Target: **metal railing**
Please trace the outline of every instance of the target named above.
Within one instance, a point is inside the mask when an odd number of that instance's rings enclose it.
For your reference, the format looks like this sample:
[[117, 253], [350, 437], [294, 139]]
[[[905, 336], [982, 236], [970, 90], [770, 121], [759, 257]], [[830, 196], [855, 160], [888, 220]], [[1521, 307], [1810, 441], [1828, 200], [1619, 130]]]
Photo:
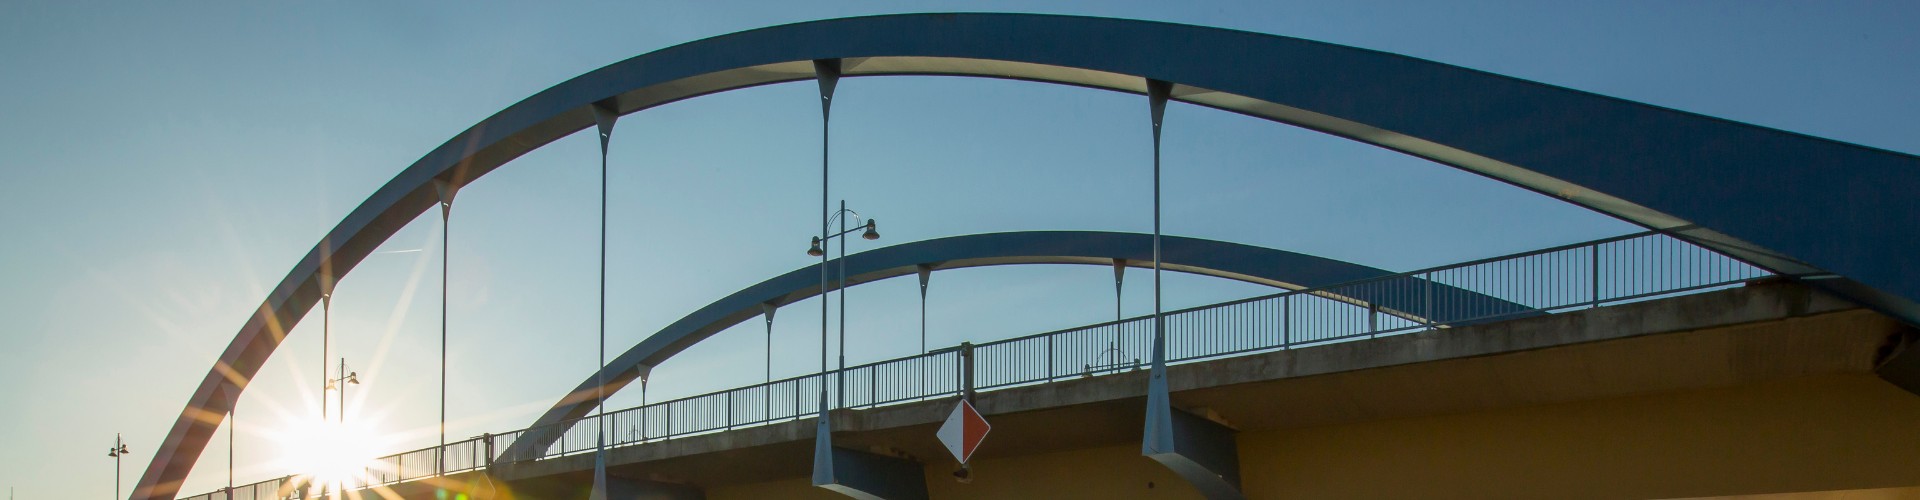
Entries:
[[[433, 447], [390, 455], [373, 460], [362, 469], [357, 477], [337, 478], [339, 491], [357, 491], [372, 487], [437, 476], [438, 464], [435, 453], [445, 450], [445, 475], [486, 468], [490, 460], [490, 444], [496, 441], [492, 435], [484, 435], [438, 447]], [[300, 475], [291, 475], [234, 487], [231, 497], [224, 491], [216, 491], [188, 497], [179, 497], [183, 500], [261, 500], [346, 498], [352, 496], [335, 493], [334, 485], [327, 485], [324, 489]]]
[[294, 489], [290, 483], [292, 476], [272, 479], [242, 486], [235, 486], [230, 497], [227, 491], [219, 491], [188, 497], [182, 497], [181, 500], [264, 500], [289, 498], [295, 496]]
[[[1737, 285], [1772, 275], [1751, 265], [1671, 237], [1649, 232], [1545, 249], [1316, 288], [1296, 290], [1163, 313], [1169, 363], [1182, 363], [1235, 355], [1520, 318]], [[606, 426], [607, 446], [620, 446], [806, 418], [820, 413], [823, 384], [829, 401], [841, 401], [838, 379], [845, 379], [845, 408], [872, 407], [956, 394], [968, 390], [987, 390], [1141, 369], [1152, 348], [1153, 317], [1144, 316], [954, 348], [850, 367], [839, 373], [814, 374], [656, 403], [563, 422], [484, 436], [447, 445], [446, 474], [506, 463], [590, 452], [597, 446], [596, 421]], [[378, 458], [363, 480], [364, 485], [383, 485], [435, 475], [432, 448]], [[520, 439], [552, 442], [507, 456]], [[221, 499], [219, 492], [192, 498]]]

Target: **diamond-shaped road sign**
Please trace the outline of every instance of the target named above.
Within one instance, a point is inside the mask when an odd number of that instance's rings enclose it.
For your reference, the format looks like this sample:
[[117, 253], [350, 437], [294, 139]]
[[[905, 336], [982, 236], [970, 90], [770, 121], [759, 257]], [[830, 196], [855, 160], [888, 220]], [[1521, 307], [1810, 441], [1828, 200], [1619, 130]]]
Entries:
[[963, 398], [937, 432], [938, 438], [961, 464], [965, 464], [989, 431], [990, 426], [974, 407]]

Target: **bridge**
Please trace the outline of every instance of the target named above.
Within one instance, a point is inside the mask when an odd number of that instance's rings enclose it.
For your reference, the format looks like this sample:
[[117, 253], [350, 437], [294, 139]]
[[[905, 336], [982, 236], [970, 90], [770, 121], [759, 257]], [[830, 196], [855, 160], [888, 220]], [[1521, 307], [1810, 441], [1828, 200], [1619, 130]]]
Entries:
[[[1593, 485], [1596, 496], [1696, 496], [1914, 487], [1916, 399], [1920, 378], [1912, 325], [1920, 322], [1919, 205], [1898, 187], [1920, 185], [1920, 158], [1700, 116], [1398, 56], [1269, 35], [1148, 22], [1052, 16], [969, 14], [888, 16], [821, 21], [735, 33], [639, 56], [578, 77], [502, 111], [426, 155], [348, 215], [274, 290], [196, 390], [133, 496], [170, 499], [247, 382], [305, 313], [324, 302], [333, 284], [407, 221], [437, 205], [445, 221], [460, 187], [546, 143], [588, 127], [599, 131], [603, 158], [619, 118], [665, 103], [749, 86], [817, 80], [825, 123], [839, 78], [921, 74], [1018, 79], [1145, 94], [1155, 146], [1155, 233], [1011, 233], [963, 236], [884, 248], [848, 257], [849, 277], [828, 280], [832, 259], [752, 286], [691, 314], [607, 361], [531, 426], [384, 457], [348, 480], [349, 496], [429, 497], [794, 496], [830, 492], [862, 498], [1007, 495], [1023, 486], [1021, 470], [1052, 467], [1079, 490], [1140, 497], [1142, 487], [1178, 497], [1403, 496], [1434, 488], [1507, 497]], [[1173, 100], [1309, 128], [1461, 168], [1639, 224], [1651, 232], [1398, 274], [1280, 250], [1161, 235], [1157, 217], [1160, 116]], [[600, 403], [666, 359], [722, 329], [824, 291], [940, 269], [1005, 264], [1085, 264], [1170, 270], [1274, 286], [1272, 295], [979, 344], [967, 344], [876, 363], [830, 369], [810, 375], [616, 411]], [[1395, 438], [1394, 425], [1428, 425], [1462, 438], [1503, 439], [1489, 422], [1539, 421], [1539, 411], [1601, 413], [1588, 425], [1523, 429], [1565, 455], [1606, 445], [1559, 434], [1606, 427], [1602, 436], [1634, 442], [1614, 451], [1613, 474], [1641, 471], [1622, 462], [1723, 460], [1720, 468], [1679, 467], [1633, 481], [1578, 481], [1564, 469], [1592, 461], [1508, 463], [1524, 477], [1497, 486], [1466, 480], [1468, 463], [1516, 450], [1513, 446], [1452, 447], [1440, 442], [1382, 450], [1372, 463], [1431, 466], [1426, 485], [1369, 483], [1335, 465], [1360, 444]], [[1010, 443], [983, 451], [975, 484], [933, 480], [956, 466], [931, 443], [931, 426], [958, 399], [974, 400]], [[302, 476], [294, 475], [189, 498], [277, 498], [316, 492]], [[1861, 450], [1823, 468], [1818, 457], [1722, 456], [1753, 444]], [[1313, 72], [1255, 70], [1245, 60], [1321, 68]], [[1762, 440], [1693, 421], [1737, 422]], [[1680, 449], [1638, 441], [1680, 435]], [[1622, 439], [1618, 426], [1658, 432]], [[1445, 421], [1448, 413], [1478, 416], [1479, 422]]]
[[[1272, 284], [1285, 292], [1166, 313], [1170, 362], [1194, 374], [1226, 372], [1211, 381], [1197, 374], [1177, 395], [1209, 388], [1243, 392], [1242, 385], [1402, 364], [1417, 364], [1762, 321], [1814, 316], [1852, 309], [1841, 301], [1821, 298], [1775, 283], [1749, 293], [1747, 285], [1777, 279], [1765, 271], [1662, 235], [1645, 233], [1417, 271], [1392, 273], [1292, 253], [1203, 240], [1169, 238], [1166, 268]], [[617, 470], [630, 466], [640, 478], [661, 475], [655, 462], [743, 449], [773, 455], [747, 463], [781, 463], [796, 478], [805, 459], [777, 445], [804, 443], [821, 408], [810, 396], [825, 386], [848, 431], [885, 431], [894, 447], [917, 446], [916, 456], [937, 464], [928, 438], [895, 431], [936, 423], [953, 400], [981, 391], [989, 415], [1071, 411], [1071, 416], [1038, 417], [1035, 426], [1062, 427], [1104, 419], [1083, 406], [1139, 399], [1142, 359], [1105, 357], [1105, 353], [1143, 353], [1150, 347], [1153, 317], [1139, 317], [949, 349], [593, 415], [571, 415], [594, 400], [564, 396], [545, 420], [557, 421], [379, 458], [352, 478], [365, 496], [424, 496], [448, 487], [477, 496], [499, 495], [517, 485], [553, 496], [573, 483], [543, 484], [542, 479], [590, 470], [600, 428], [606, 429]], [[979, 265], [1110, 264], [1149, 235], [1120, 233], [1044, 232], [964, 236], [888, 247], [850, 256], [857, 270], [847, 286], [916, 273], [920, 261], [933, 259], [947, 269]], [[717, 331], [747, 319], [735, 309], [774, 300], [797, 301], [819, 292], [802, 279], [818, 271], [811, 267], [769, 280], [716, 302], [660, 332]], [[1303, 370], [1302, 351], [1379, 342], [1442, 342], [1461, 345], [1458, 352], [1385, 361], [1346, 358]], [[1706, 292], [1781, 304], [1738, 319], [1675, 313], [1672, 297]], [[737, 486], [783, 478], [752, 466], [737, 475], [681, 466], [672, 469], [684, 476], [672, 483], [639, 482], [650, 488], [687, 495], [688, 485]], [[1647, 327], [1606, 320], [1565, 333], [1567, 319], [1593, 315], [1597, 307], [1624, 304], [1630, 309], [1669, 309], [1647, 315], [1676, 325]], [[1525, 320], [1547, 321], [1531, 328], [1569, 338], [1542, 339], [1533, 345], [1506, 345], [1483, 338]], [[301, 477], [286, 476], [239, 487], [253, 498], [281, 497], [301, 485]], [[1839, 350], [1877, 348], [1887, 334], [1884, 327], [1838, 338]], [[647, 451], [648, 446], [691, 440], [695, 450]], [[1205, 407], [1217, 413], [1247, 399], [1233, 394]], [[1229, 411], [1237, 418], [1277, 419], [1270, 411]], [[1860, 362], [1820, 368], [1833, 372], [1862, 371]], [[1274, 363], [1272, 368], [1245, 374], [1236, 365]], [[189, 498], [224, 499], [224, 490]], [[608, 370], [633, 372], [615, 361]], [[443, 456], [448, 468], [435, 470]]]

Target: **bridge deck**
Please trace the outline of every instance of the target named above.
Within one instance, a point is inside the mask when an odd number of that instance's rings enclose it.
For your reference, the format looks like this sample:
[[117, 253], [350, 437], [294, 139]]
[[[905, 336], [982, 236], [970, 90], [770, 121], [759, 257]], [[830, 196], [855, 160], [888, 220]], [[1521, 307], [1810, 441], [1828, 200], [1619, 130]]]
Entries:
[[[1895, 321], [1794, 284], [1764, 283], [1734, 289], [1563, 314], [1280, 351], [1175, 366], [1170, 373], [1176, 406], [1217, 418], [1242, 431], [1295, 428], [1733, 386], [1827, 374], [1871, 374], [1880, 348], [1903, 328]], [[1137, 443], [1142, 425], [1144, 371], [979, 393], [976, 403], [996, 427], [976, 456], [976, 461]], [[609, 453], [610, 476], [689, 484], [715, 493], [739, 485], [804, 478], [809, 471], [813, 430], [811, 419], [616, 448]], [[952, 398], [836, 413], [836, 443], [915, 458], [936, 469], [954, 467], [933, 434], [951, 406]], [[573, 478], [592, 469], [592, 455], [575, 455], [495, 467], [492, 478], [509, 483]]]

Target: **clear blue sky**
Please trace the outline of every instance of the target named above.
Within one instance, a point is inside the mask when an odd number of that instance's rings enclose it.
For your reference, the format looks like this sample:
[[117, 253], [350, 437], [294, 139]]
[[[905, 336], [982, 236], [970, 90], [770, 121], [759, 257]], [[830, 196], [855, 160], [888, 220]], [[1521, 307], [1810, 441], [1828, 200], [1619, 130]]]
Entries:
[[[0, 483], [24, 498], [96, 498], [111, 494], [111, 462], [102, 451], [119, 431], [132, 443], [124, 480], [132, 484], [210, 364], [264, 294], [344, 213], [420, 155], [500, 108], [582, 72], [672, 44], [773, 24], [875, 13], [938, 11], [1036, 11], [1161, 20], [1273, 33], [1394, 52], [1715, 116], [1910, 153], [1920, 151], [1920, 5], [1912, 2], [1195, 2], [840, 2], [823, 4], [691, 2], [66, 2], [13, 0], [0, 4], [0, 377]], [[1031, 229], [1150, 230], [1146, 110], [1142, 97], [1018, 82], [940, 78], [864, 79], [844, 81], [835, 102], [835, 192], [881, 222], [886, 244], [968, 233]], [[1400, 270], [1625, 233], [1635, 228], [1515, 188], [1394, 153], [1236, 115], [1176, 104], [1167, 118], [1167, 232], [1275, 247]], [[624, 118], [614, 140], [609, 343], [616, 352], [686, 312], [748, 284], [811, 263], [802, 252], [817, 220], [817, 109], [811, 83], [756, 88], [678, 103]], [[452, 227], [452, 438], [519, 427], [592, 370], [595, 352], [596, 144], [578, 135], [528, 155], [462, 191]], [[439, 222], [431, 215], [412, 224], [341, 283], [333, 317], [336, 348], [367, 382], [348, 395], [354, 412], [401, 433], [388, 452], [417, 448], [435, 441]], [[930, 308], [934, 346], [1106, 320], [1112, 296], [1105, 268], [977, 269], [936, 275]], [[240, 402], [240, 482], [277, 476], [269, 426], [314, 411], [320, 331], [317, 312], [295, 330]], [[656, 372], [650, 400], [692, 394], [760, 381], [761, 329], [755, 321], [695, 348]], [[852, 362], [904, 355], [916, 351], [917, 299], [911, 279], [852, 290]], [[817, 303], [784, 309], [776, 330], [776, 377], [809, 371], [817, 339]], [[1262, 289], [1189, 278], [1169, 282], [1171, 307], [1258, 294]], [[225, 484], [225, 428], [184, 489], [197, 494]], [[1144, 274], [1129, 283], [1129, 313], [1148, 311]], [[621, 393], [611, 407], [636, 405], [639, 394]]]

